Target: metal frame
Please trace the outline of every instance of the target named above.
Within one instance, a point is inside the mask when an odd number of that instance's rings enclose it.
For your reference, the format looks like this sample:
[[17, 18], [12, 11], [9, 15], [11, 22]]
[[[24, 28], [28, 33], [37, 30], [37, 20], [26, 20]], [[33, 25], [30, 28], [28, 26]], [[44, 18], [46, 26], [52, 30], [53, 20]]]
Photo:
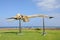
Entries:
[[[46, 34], [45, 29], [45, 20], [43, 16], [43, 31], [42, 35], [45, 35]], [[55, 18], [53, 17], [49, 17], [49, 19]]]

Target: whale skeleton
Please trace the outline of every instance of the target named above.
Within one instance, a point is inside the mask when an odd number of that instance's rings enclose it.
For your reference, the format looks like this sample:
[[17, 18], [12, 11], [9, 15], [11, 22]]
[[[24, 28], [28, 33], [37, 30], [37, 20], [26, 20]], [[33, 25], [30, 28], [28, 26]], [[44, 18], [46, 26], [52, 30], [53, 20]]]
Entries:
[[29, 18], [33, 18], [40, 17], [49, 18], [53, 18], [53, 17], [46, 15], [41, 14], [29, 15], [29, 16], [17, 14], [17, 15], [7, 19], [12, 19], [19, 20], [20, 19], [24, 21], [22, 22], [29, 22]]
[[15, 20], [19, 20], [19, 33], [21, 33], [21, 20], [24, 22], [29, 22], [29, 18], [34, 18], [38, 17], [47, 18], [54, 18], [52, 17], [47, 15], [41, 14], [30, 15], [26, 16], [27, 15], [16, 14], [18, 15], [11, 17], [6, 19], [13, 19], [11, 21]]

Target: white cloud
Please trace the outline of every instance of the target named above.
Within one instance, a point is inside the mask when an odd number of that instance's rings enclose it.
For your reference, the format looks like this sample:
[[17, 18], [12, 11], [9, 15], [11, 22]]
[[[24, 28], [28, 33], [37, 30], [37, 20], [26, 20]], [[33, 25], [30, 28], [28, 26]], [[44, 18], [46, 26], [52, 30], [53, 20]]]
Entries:
[[50, 10], [60, 8], [60, 0], [35, 0], [33, 1], [37, 3], [36, 4], [39, 8], [47, 10]]

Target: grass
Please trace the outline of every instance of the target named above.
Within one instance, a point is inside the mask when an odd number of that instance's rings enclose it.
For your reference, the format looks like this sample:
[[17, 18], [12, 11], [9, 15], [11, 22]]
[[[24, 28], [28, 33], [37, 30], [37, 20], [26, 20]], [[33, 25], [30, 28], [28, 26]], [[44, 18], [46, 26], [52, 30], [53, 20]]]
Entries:
[[0, 30], [0, 40], [60, 40], [60, 30], [46, 30], [47, 34], [46, 32], [46, 36], [42, 36], [42, 31], [41, 30], [37, 31], [39, 30], [22, 30], [22, 31], [21, 35], [18, 35], [18, 30]]

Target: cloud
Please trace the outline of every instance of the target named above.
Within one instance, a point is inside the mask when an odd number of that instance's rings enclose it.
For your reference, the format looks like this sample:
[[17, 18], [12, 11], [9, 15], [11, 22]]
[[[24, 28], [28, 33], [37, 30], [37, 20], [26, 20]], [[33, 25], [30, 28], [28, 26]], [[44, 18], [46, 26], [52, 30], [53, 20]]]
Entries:
[[60, 0], [34, 0], [34, 1], [39, 8], [47, 10], [53, 10], [59, 8], [60, 8]]

